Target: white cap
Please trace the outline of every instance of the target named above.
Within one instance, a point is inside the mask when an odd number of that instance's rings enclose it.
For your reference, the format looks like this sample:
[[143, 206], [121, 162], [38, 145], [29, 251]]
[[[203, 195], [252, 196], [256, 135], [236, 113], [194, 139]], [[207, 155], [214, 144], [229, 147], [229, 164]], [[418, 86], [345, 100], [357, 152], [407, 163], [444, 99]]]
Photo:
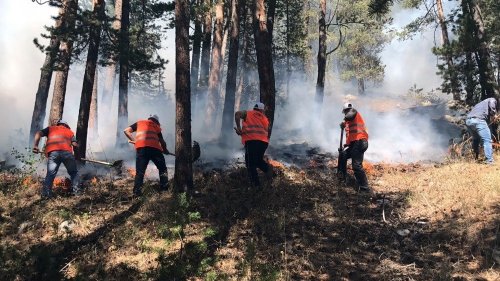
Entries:
[[254, 105], [254, 109], [264, 110], [265, 109], [265, 105], [263, 103], [259, 102], [258, 102]]
[[67, 122], [61, 119], [60, 118], [57, 122], [57, 125], [62, 124], [68, 126], [69, 126]]
[[149, 118], [152, 118], [159, 122], [159, 118], [158, 115], [154, 114], [152, 114], [152, 116], [151, 114]]
[[341, 111], [345, 111], [345, 110], [353, 107], [351, 103], [344, 103], [343, 108], [344, 109]]

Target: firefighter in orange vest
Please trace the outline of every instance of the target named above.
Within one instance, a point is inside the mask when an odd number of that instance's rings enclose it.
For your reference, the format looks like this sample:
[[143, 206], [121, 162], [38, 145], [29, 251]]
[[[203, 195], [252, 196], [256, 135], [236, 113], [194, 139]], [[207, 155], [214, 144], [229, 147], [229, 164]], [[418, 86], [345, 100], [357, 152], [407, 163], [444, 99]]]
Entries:
[[[272, 172], [272, 168], [270, 166], [264, 159], [264, 154], [268, 146], [269, 140], [269, 121], [264, 112], [265, 107], [263, 103], [257, 102], [252, 110], [244, 111], [237, 111], [235, 114], [235, 119], [236, 127], [234, 128], [237, 134], [241, 136], [242, 142], [245, 148], [245, 162], [251, 184], [260, 189], [260, 182], [258, 177], [257, 168], [261, 169], [265, 173], [269, 176]], [[240, 120], [242, 120], [242, 127], [240, 124]]]
[[343, 157], [340, 157], [341, 161], [339, 161], [339, 171], [342, 178], [345, 178], [346, 175], [347, 159], [352, 158], [352, 168], [360, 191], [372, 192], [370, 187], [369, 187], [366, 174], [363, 168], [363, 161], [364, 153], [368, 148], [368, 132], [364, 121], [361, 115], [357, 110], [353, 108], [351, 103], [345, 103], [342, 112], [345, 116], [344, 121], [340, 124], [341, 128], [345, 128], [346, 134], [346, 144], [343, 146], [348, 148], [343, 150]]
[[[159, 171], [160, 185], [160, 191], [166, 191], [168, 188], [168, 178], [167, 169], [163, 153], [167, 154], [169, 153], [164, 139], [163, 138], [159, 121], [159, 117], [156, 115], [152, 115], [146, 120], [140, 120], [125, 129], [124, 132], [130, 143], [134, 144], [136, 151], [136, 176], [135, 174], [133, 193], [136, 196], [141, 196], [142, 194], [141, 188], [143, 184], [146, 169], [150, 160], [155, 164]], [[136, 131], [135, 138], [131, 134]]]
[[75, 136], [66, 122], [62, 120], [57, 120], [54, 125], [39, 131], [35, 134], [33, 150], [34, 153], [39, 153], [40, 151], [38, 147], [41, 137], [47, 137], [45, 152], [47, 159], [47, 173], [43, 185], [41, 193], [42, 199], [49, 199], [53, 197], [52, 186], [60, 165], [62, 162], [71, 178], [72, 186], [72, 191], [73, 195], [80, 195], [79, 180], [76, 161], [73, 152], [73, 146], [78, 147]]

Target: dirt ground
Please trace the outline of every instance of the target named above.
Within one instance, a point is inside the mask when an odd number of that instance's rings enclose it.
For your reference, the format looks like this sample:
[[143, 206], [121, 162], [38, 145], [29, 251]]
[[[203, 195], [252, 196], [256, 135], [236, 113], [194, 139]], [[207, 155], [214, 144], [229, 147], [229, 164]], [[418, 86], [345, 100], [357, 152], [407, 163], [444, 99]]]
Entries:
[[86, 192], [81, 197], [68, 197], [62, 187], [58, 189], [58, 197], [45, 202], [39, 199], [40, 178], [32, 178], [22, 173], [1, 172], [0, 177], [0, 280], [314, 280], [500, 280], [500, 165], [488, 166], [469, 162], [460, 161], [446, 164], [414, 164], [398, 165], [365, 163], [375, 194], [359, 193], [351, 181], [340, 183], [330, 165], [311, 165], [301, 168], [284, 166], [275, 161], [277, 175], [269, 182], [262, 174], [263, 190], [249, 189], [244, 168], [236, 167], [225, 171], [214, 169], [196, 173], [197, 194], [191, 198], [169, 192], [159, 193], [157, 182], [147, 182], [144, 187], [145, 195], [139, 199], [131, 198], [133, 179], [129, 174], [118, 180], [104, 177], [86, 180]]

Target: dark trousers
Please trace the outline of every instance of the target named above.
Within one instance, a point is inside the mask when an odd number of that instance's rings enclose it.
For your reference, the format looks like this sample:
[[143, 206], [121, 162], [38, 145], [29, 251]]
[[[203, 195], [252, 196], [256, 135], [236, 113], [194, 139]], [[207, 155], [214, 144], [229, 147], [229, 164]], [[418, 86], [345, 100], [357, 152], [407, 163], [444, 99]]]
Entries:
[[261, 141], [255, 140], [245, 141], [245, 161], [248, 173], [249, 178], [252, 185], [256, 186], [260, 186], [260, 182], [258, 177], [257, 168], [261, 170], [266, 174], [269, 170], [268, 163], [264, 159], [264, 154], [268, 146], [268, 143]]
[[363, 161], [364, 153], [368, 147], [368, 142], [365, 138], [361, 140], [358, 140], [351, 143], [347, 149], [343, 151], [343, 155], [344, 156], [340, 157], [341, 161], [339, 161], [339, 172], [344, 175], [346, 174], [347, 170], [347, 160], [352, 157], [352, 167], [357, 182], [359, 186], [368, 186], [367, 177], [362, 165]]
[[155, 164], [159, 171], [160, 185], [160, 190], [166, 190], [168, 187], [168, 178], [167, 169], [164, 157], [161, 151], [155, 148], [149, 147], [144, 147], [142, 148], [138, 148], [136, 152], [136, 174], [134, 182], [134, 193], [140, 193], [143, 184], [145, 172], [147, 167], [150, 160]]

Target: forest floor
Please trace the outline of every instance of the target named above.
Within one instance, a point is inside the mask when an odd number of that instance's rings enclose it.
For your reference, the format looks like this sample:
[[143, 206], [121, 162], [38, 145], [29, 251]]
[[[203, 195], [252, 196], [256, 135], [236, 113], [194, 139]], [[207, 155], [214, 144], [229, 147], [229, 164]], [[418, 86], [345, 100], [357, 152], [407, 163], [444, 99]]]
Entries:
[[235, 167], [225, 171], [214, 169], [196, 173], [195, 182], [200, 194], [191, 199], [169, 192], [157, 193], [157, 181], [147, 182], [144, 187], [144, 196], [139, 199], [130, 198], [133, 181], [131, 174], [115, 180], [104, 177], [89, 179], [83, 197], [69, 197], [60, 189], [56, 198], [48, 201], [41, 201], [38, 194], [41, 180], [22, 173], [0, 172], [0, 280], [318, 280], [500, 280], [500, 161], [490, 166], [463, 160], [437, 164], [365, 164], [376, 194], [359, 193], [351, 182], [339, 183], [330, 165], [295, 167], [285, 167], [274, 161], [277, 173], [271, 183], [267, 182], [262, 191], [249, 190], [244, 167]]

